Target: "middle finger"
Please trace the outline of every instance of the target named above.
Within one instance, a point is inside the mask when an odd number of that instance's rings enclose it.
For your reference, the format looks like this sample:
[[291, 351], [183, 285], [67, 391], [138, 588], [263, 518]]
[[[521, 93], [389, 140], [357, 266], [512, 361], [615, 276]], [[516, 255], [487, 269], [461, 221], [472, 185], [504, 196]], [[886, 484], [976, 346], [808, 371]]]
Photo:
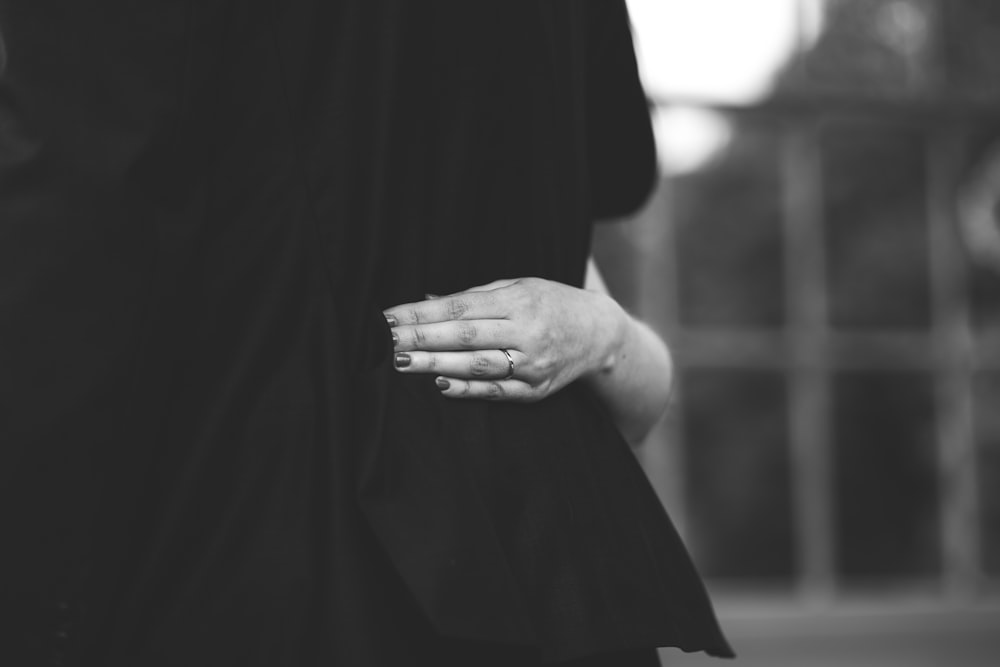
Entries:
[[412, 303], [400, 304], [382, 312], [391, 326], [478, 319], [503, 318], [507, 316], [508, 312], [494, 290], [473, 288], [472, 290]]
[[467, 350], [495, 348], [515, 348], [516, 332], [508, 320], [461, 320], [415, 325], [403, 325], [392, 328], [392, 334], [395, 350], [400, 351], [421, 350], [434, 351]]

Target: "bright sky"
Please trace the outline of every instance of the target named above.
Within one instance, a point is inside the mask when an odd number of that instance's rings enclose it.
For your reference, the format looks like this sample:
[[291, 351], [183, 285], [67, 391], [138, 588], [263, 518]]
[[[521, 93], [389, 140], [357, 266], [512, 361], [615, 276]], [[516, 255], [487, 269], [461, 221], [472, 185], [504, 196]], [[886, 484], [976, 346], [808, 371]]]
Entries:
[[796, 48], [800, 4], [805, 24], [814, 23], [810, 17], [819, 15], [817, 0], [627, 0], [635, 32], [637, 52], [648, 92], [655, 97], [684, 96], [731, 102], [752, 101], [768, 91], [774, 78]]
[[[750, 103], [765, 96], [797, 47], [801, 25], [803, 38], [812, 41], [821, 29], [820, 17], [825, 0], [627, 0], [633, 25], [638, 61], [648, 95], [660, 102], [674, 100], [737, 103]], [[719, 114], [694, 106], [672, 106], [658, 109], [654, 119], [661, 164], [666, 172], [678, 174], [696, 169], [725, 147], [731, 136], [730, 124]]]

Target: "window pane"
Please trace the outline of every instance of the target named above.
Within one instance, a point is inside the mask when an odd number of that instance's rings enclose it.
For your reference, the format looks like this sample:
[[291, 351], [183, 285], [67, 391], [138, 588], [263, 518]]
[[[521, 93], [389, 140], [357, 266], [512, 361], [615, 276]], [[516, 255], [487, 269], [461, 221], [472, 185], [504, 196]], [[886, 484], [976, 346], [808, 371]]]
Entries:
[[929, 321], [928, 257], [925, 199], [924, 147], [922, 137], [915, 129], [874, 123], [842, 122], [828, 124], [823, 131], [824, 213], [829, 256], [830, 318], [833, 327], [879, 327], [902, 328], [926, 327]]
[[996, 340], [1000, 335], [1000, 274], [995, 267], [975, 267], [971, 269], [969, 282], [971, 295], [973, 324], [976, 335], [985, 342], [989, 338]]
[[950, 0], [943, 4], [946, 31], [944, 52], [950, 87], [980, 96], [987, 92], [995, 95], [1000, 93], [1000, 4], [994, 0]]
[[1000, 575], [1000, 408], [1000, 373], [985, 373], [978, 376], [976, 384], [976, 426], [978, 487], [980, 496], [982, 525], [981, 530], [983, 553], [983, 565], [987, 573], [996, 576]]
[[686, 371], [683, 375], [682, 396], [689, 525], [689, 535], [700, 566], [705, 574], [712, 577], [791, 578], [793, 573], [791, 517], [785, 383], [780, 374], [761, 372], [716, 371]]
[[936, 574], [940, 567], [938, 517], [937, 467], [932, 377], [922, 373], [863, 373], [840, 373], [834, 380], [834, 447], [838, 559], [838, 572], [849, 577], [902, 577]]
[[741, 120], [734, 128], [732, 141], [724, 152], [700, 171], [674, 178], [670, 184], [671, 212], [676, 226], [680, 275], [680, 319], [686, 325], [777, 326], [783, 322], [783, 268], [781, 234], [781, 184], [779, 180], [779, 133], [776, 127], [759, 121]]

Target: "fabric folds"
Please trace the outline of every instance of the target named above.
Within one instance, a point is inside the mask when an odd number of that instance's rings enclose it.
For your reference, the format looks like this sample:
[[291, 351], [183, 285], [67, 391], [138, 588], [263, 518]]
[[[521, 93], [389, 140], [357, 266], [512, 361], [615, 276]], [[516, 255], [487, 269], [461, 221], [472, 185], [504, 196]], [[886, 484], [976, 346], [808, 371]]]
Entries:
[[450, 405], [427, 390], [428, 378], [396, 377], [390, 367], [379, 367], [371, 373], [373, 404], [379, 407], [367, 422], [383, 428], [366, 430], [358, 489], [365, 514], [412, 594], [437, 630], [447, 636], [535, 646], [544, 660], [555, 661], [646, 646], [675, 646], [687, 651], [703, 650], [718, 656], [731, 656], [694, 567], [627, 444], [615, 430], [600, 404], [582, 386], [575, 386], [538, 405]]
[[59, 663], [79, 667], [281, 667], [433, 665], [437, 667], [645, 667], [656, 664], [656, 645], [729, 654], [696, 572], [635, 459], [594, 396], [575, 385], [536, 405], [445, 400], [429, 378], [396, 373], [382, 308], [503, 278], [534, 276], [580, 285], [595, 217], [620, 215], [640, 204], [655, 176], [651, 129], [634, 62], [624, 3], [619, 0], [106, 0], [0, 0], [0, 538], [0, 664], [30, 667]]

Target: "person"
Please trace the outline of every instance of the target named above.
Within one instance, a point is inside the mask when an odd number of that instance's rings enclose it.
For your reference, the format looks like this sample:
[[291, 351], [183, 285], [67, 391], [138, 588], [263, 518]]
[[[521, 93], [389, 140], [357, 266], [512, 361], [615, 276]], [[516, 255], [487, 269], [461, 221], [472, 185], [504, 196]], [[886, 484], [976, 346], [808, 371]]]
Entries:
[[616, 0], [517, 2], [317, 0], [103, 0], [97, 3], [0, 1], [0, 309], [0, 663], [15, 665], [357, 667], [431, 665], [624, 667], [657, 664], [656, 645], [730, 655], [697, 574], [617, 426], [637, 439], [662, 407], [670, 358], [654, 335], [584, 283], [592, 221], [638, 207], [654, 178], [649, 120], [636, 74], [624, 5]]

